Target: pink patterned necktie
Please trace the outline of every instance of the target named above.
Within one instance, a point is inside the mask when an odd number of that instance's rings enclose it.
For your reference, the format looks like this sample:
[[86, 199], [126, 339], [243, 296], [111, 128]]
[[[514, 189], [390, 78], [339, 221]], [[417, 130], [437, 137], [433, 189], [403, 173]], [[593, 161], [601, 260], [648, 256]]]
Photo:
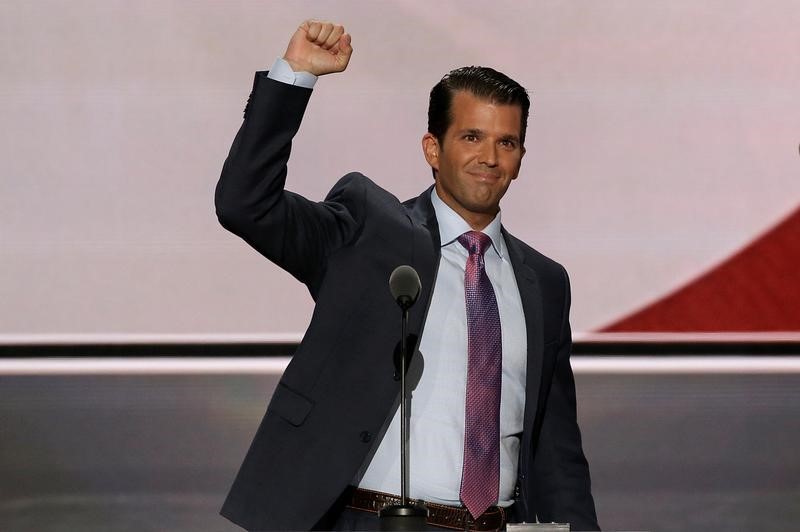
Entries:
[[499, 485], [499, 425], [502, 355], [501, 328], [497, 302], [494, 291], [485, 270], [484, 254], [491, 245], [491, 238], [481, 232], [469, 231], [457, 239], [469, 252], [465, 273], [465, 291], [468, 337], [468, 363], [466, 392], [464, 452], [460, 498], [475, 519], [498, 501]]

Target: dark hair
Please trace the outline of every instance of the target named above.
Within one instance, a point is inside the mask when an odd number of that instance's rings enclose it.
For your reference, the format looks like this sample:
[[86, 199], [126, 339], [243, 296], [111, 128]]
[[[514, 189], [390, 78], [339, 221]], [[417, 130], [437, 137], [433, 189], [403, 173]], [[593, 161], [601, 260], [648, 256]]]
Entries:
[[468, 66], [453, 70], [447, 74], [431, 89], [428, 113], [428, 131], [436, 137], [441, 145], [447, 130], [452, 122], [451, 105], [454, 94], [459, 91], [466, 91], [478, 98], [497, 104], [515, 105], [521, 107], [520, 143], [524, 145], [530, 102], [527, 92], [521, 85], [504, 74], [488, 67]]

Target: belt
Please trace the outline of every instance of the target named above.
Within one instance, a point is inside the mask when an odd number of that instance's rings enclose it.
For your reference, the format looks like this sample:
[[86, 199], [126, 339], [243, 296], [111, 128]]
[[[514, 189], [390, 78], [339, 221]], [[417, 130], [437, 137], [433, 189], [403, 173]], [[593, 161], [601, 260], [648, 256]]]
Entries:
[[[431, 525], [456, 530], [485, 531], [499, 531], [506, 525], [506, 513], [503, 507], [494, 506], [490, 507], [478, 518], [473, 518], [466, 508], [418, 501], [409, 501], [424, 505], [429, 513], [425, 521]], [[402, 502], [399, 496], [359, 488], [355, 488], [347, 506], [354, 509], [376, 513], [386, 506], [398, 505]]]

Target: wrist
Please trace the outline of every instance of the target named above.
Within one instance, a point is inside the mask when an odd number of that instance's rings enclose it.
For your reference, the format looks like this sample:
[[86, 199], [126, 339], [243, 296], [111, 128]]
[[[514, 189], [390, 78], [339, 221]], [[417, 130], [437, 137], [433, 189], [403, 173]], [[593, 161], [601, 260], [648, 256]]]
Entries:
[[291, 68], [295, 73], [300, 72], [305, 72], [312, 73], [310, 66], [307, 62], [303, 62], [297, 61], [289, 57], [285, 56], [284, 55], [283, 59]]

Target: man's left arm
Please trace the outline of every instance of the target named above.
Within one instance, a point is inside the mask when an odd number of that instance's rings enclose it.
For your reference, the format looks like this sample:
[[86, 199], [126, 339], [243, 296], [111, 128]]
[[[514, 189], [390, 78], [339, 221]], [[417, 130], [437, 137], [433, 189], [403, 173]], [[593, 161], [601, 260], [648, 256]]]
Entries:
[[575, 385], [570, 359], [572, 345], [569, 321], [570, 297], [569, 279], [562, 267], [564, 282], [564, 301], [559, 339], [555, 347], [555, 362], [538, 443], [533, 462], [533, 487], [536, 512], [539, 522], [570, 522], [572, 530], [599, 530], [591, 488], [588, 464], [582, 449], [581, 434], [578, 428]]

